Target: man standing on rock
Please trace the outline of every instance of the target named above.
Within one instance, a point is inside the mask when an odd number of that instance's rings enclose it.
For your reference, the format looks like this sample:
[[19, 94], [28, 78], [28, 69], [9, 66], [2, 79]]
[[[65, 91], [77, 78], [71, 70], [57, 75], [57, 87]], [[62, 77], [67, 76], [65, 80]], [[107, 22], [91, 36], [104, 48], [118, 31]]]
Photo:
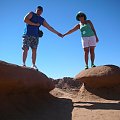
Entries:
[[26, 23], [26, 26], [23, 37], [23, 47], [22, 45], [23, 53], [23, 66], [26, 67], [26, 64], [25, 64], [29, 48], [30, 46], [32, 50], [32, 68], [37, 70], [37, 67], [35, 63], [36, 63], [36, 56], [37, 48], [39, 41], [39, 27], [42, 25], [52, 32], [56, 34], [60, 37], [62, 37], [62, 34], [57, 31], [49, 25], [43, 17], [41, 17], [42, 11], [43, 13], [43, 8], [40, 6], [38, 6], [35, 12], [31, 12], [27, 14], [24, 18], [24, 22]]

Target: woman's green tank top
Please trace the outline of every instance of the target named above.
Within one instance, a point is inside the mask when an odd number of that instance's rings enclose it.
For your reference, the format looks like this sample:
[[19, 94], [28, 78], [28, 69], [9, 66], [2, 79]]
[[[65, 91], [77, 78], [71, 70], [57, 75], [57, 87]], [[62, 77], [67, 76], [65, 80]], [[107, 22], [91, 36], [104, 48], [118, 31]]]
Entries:
[[94, 36], [95, 35], [89, 23], [85, 24], [81, 24], [80, 22], [80, 29], [82, 37], [87, 37]]

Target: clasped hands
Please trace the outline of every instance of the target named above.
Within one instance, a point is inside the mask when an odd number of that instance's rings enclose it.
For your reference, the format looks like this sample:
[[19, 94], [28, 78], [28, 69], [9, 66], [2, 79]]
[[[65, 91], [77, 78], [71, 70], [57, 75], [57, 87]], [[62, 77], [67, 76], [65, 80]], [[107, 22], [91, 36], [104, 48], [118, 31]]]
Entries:
[[67, 34], [63, 34], [59, 33], [57, 35], [62, 38]]

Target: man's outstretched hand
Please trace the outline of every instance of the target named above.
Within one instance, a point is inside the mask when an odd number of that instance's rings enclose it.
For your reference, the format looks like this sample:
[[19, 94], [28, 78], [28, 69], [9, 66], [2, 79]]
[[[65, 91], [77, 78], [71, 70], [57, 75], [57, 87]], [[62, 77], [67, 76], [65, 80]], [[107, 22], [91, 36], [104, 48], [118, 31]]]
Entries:
[[58, 36], [63, 38], [63, 35], [60, 33], [57, 34]]

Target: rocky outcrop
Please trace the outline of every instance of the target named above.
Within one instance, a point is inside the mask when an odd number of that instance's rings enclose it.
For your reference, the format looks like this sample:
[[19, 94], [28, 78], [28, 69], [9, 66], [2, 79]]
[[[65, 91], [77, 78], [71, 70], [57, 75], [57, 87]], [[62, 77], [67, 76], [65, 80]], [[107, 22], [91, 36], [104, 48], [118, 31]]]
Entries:
[[119, 85], [120, 83], [120, 67], [113, 65], [103, 65], [105, 66], [100, 66], [93, 68], [85, 70], [84, 70], [77, 75], [75, 76], [75, 80], [77, 80], [81, 82], [85, 83], [85, 85], [86, 85], [93, 88], [109, 87], [114, 87], [115, 85]]
[[53, 82], [44, 74], [43, 73], [30, 68], [18, 66], [18, 65], [11, 64], [1, 61], [0, 62], [0, 94], [2, 94], [14, 92], [23, 92], [21, 91], [26, 92], [24, 91], [29, 92], [39, 92], [43, 91], [47, 92], [51, 91], [55, 87]]
[[64, 89], [70, 89], [68, 90], [75, 89], [79, 89], [81, 85], [82, 84], [78, 81], [76, 81], [72, 78], [68, 77], [63, 77], [65, 78], [59, 79], [54, 80], [55, 85], [57, 88]]

